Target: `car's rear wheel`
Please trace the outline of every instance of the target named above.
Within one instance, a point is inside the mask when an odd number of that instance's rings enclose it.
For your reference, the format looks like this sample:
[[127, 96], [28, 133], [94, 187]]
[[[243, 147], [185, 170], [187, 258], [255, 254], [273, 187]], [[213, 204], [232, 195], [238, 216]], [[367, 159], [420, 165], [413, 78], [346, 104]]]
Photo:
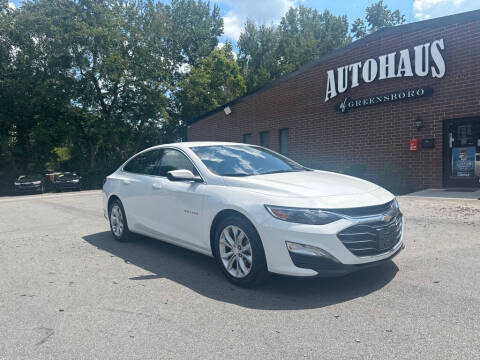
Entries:
[[122, 242], [126, 242], [130, 240], [131, 236], [130, 232], [128, 228], [127, 220], [125, 214], [121, 201], [115, 198], [110, 205], [109, 210], [109, 216], [110, 228], [113, 235], [116, 240]]
[[214, 251], [217, 262], [227, 278], [236, 285], [247, 287], [258, 285], [267, 279], [269, 274], [267, 268], [265, 256], [262, 244], [259, 235], [251, 223], [243, 217], [234, 215], [226, 218], [217, 226], [215, 234]]

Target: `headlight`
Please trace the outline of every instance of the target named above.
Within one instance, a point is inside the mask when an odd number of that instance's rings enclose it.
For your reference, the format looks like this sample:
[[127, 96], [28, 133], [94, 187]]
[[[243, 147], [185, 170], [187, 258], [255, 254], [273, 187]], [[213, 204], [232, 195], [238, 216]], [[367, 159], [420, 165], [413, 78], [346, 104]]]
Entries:
[[40, 185], [41, 183], [41, 181], [35, 181], [31, 183], [34, 185]]
[[322, 225], [329, 224], [342, 218], [335, 214], [323, 211], [319, 209], [296, 208], [265, 205], [266, 209], [268, 210], [271, 215], [278, 219], [289, 222], [296, 223], [315, 225]]
[[398, 199], [394, 198], [392, 205], [393, 208], [398, 209], [399, 209], [399, 205], [397, 200]]

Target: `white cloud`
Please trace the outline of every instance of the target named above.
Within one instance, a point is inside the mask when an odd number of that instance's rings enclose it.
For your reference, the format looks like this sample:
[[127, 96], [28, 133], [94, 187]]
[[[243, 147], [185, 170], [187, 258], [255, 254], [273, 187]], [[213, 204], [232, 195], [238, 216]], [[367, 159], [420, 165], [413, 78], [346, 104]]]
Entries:
[[8, 7], [11, 9], [16, 9], [16, 7], [14, 3], [12, 2], [8, 2]]
[[413, 10], [415, 18], [422, 20], [454, 14], [468, 11], [480, 9], [480, 0], [414, 0], [413, 6]]
[[223, 18], [224, 22], [224, 32], [226, 37], [236, 41], [239, 37], [247, 19], [250, 19], [259, 24], [277, 24], [288, 9], [293, 6], [299, 1], [296, 0], [218, 0], [231, 8]]

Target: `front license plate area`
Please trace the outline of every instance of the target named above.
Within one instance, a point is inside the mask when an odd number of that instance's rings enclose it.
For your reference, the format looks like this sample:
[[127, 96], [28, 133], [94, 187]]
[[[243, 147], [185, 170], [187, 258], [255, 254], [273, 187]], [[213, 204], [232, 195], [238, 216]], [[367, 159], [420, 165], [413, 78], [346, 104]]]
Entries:
[[395, 236], [395, 232], [393, 228], [387, 228], [383, 229], [377, 229], [377, 247], [379, 251], [386, 250], [390, 249], [393, 245]]

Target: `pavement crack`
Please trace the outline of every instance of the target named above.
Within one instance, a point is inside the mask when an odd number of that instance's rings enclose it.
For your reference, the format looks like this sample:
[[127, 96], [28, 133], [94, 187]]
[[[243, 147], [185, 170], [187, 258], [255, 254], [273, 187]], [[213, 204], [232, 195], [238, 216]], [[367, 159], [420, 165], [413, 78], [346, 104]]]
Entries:
[[39, 341], [34, 345], [39, 346], [43, 344], [55, 333], [54, 329], [49, 328], [45, 327], [39, 327], [32, 329], [35, 331], [40, 332], [43, 336], [40, 341]]

